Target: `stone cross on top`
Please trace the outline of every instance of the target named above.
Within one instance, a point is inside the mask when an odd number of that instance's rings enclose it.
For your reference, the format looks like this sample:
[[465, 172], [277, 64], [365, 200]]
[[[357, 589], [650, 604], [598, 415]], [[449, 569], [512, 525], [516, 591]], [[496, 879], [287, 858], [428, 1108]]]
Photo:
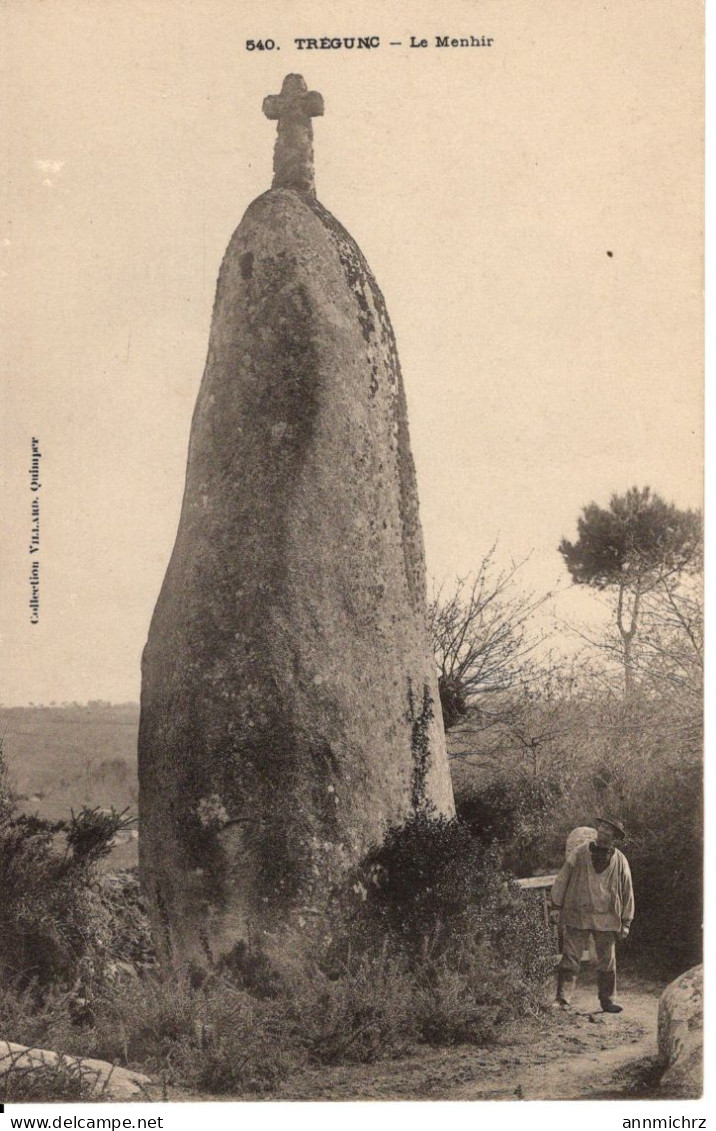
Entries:
[[285, 77], [280, 94], [267, 96], [263, 102], [263, 111], [267, 118], [278, 122], [276, 143], [274, 153], [274, 167], [273, 188], [289, 188], [315, 195], [315, 187], [313, 157], [313, 135], [311, 117], [324, 115], [323, 96], [316, 91], [309, 91], [302, 76], [290, 74]]

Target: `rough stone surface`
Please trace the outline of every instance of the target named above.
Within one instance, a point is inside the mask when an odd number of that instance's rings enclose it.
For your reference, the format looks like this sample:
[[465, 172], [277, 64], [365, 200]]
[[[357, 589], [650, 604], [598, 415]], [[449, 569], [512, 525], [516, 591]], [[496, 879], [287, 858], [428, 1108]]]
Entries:
[[254, 928], [303, 923], [319, 910], [328, 887], [393, 825], [420, 809], [453, 816], [454, 809], [435, 671], [425, 625], [425, 566], [403, 386], [393, 333], [381, 292], [354, 240], [311, 195], [284, 188], [269, 191], [251, 205], [230, 242], [219, 277], [206, 367], [192, 425], [185, 495], [176, 543], [153, 618], [143, 660], [140, 736], [140, 861], [143, 883], [162, 950], [176, 959], [213, 960]]
[[315, 195], [315, 186], [311, 118], [324, 114], [323, 98], [318, 92], [309, 91], [302, 76], [291, 74], [285, 77], [281, 93], [264, 99], [263, 110], [267, 118], [278, 121], [278, 130], [274, 153], [274, 174], [272, 188], [290, 188]]
[[690, 969], [670, 984], [660, 998], [658, 1013], [658, 1046], [660, 1058], [665, 1068], [660, 1084], [671, 1092], [691, 1098], [701, 1097], [703, 1086], [703, 966], [699, 965]]
[[138, 1072], [118, 1067], [106, 1061], [62, 1055], [54, 1051], [35, 1048], [0, 1040], [0, 1079], [12, 1071], [51, 1069], [61, 1063], [72, 1075], [81, 1074], [86, 1083], [91, 1086], [93, 1094], [111, 1100], [126, 1100], [143, 1094], [147, 1086], [151, 1084], [150, 1078]]

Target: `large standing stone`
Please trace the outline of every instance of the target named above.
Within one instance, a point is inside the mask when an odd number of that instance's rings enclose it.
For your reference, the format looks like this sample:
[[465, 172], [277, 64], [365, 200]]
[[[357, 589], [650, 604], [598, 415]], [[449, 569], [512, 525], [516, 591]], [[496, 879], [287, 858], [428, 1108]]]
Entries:
[[161, 948], [178, 959], [214, 959], [255, 927], [273, 927], [319, 911], [327, 888], [392, 826], [419, 809], [452, 816], [454, 809], [433, 660], [426, 631], [424, 555], [404, 393], [393, 332], [382, 295], [356, 242], [313, 196], [310, 116], [323, 111], [320, 96], [307, 92], [300, 76], [288, 76], [281, 95], [265, 104], [267, 115], [280, 118], [273, 189], [252, 203], [230, 243], [219, 276], [207, 360], [191, 431], [186, 486], [177, 540], [153, 618], [143, 660], [140, 736], [140, 858], [142, 878]]
[[665, 1067], [660, 1083], [669, 1093], [689, 1098], [699, 1098], [703, 1089], [703, 966], [699, 965], [690, 969], [670, 984], [660, 998], [658, 1013], [658, 1044], [660, 1060]]

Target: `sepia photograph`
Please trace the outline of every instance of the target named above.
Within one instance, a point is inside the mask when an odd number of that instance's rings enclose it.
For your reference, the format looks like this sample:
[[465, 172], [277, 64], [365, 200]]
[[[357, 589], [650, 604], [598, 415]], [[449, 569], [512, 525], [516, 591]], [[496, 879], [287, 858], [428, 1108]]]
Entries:
[[6, 174], [2, 210], [3, 425], [0, 743], [0, 1110], [130, 1111], [130, 1127], [162, 1127], [188, 1103], [222, 1122], [267, 1104], [378, 1102], [509, 1102], [506, 1119], [517, 1101], [582, 1102], [583, 1113], [629, 1109], [634, 1127], [668, 1126], [639, 1112], [679, 1118], [703, 1105], [703, 751], [704, 18], [701, 4], [515, 0], [293, 5], [287, 0], [8, 0], [3, 7]]

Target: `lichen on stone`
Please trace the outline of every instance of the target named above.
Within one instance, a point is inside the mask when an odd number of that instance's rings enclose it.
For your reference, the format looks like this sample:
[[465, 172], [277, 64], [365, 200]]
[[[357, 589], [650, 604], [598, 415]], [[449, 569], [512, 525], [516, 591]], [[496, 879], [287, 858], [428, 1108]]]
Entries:
[[206, 830], [218, 830], [224, 827], [229, 821], [229, 816], [220, 798], [216, 793], [201, 799], [197, 807], [197, 815], [201, 827]]

